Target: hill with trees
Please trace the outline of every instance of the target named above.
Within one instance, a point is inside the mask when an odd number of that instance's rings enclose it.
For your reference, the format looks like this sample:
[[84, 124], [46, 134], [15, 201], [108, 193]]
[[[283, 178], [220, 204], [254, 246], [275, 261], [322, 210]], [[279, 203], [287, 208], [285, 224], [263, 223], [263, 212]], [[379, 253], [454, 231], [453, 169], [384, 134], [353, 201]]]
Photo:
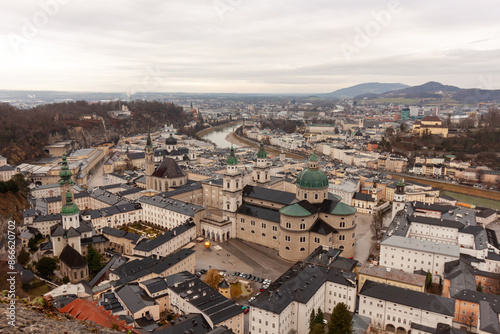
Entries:
[[[141, 132], [147, 131], [148, 127], [155, 129], [166, 123], [178, 126], [188, 122], [192, 119], [184, 112], [182, 107], [169, 103], [154, 101], [138, 101], [127, 102], [128, 109], [132, 112], [132, 116], [128, 118], [112, 118], [109, 112], [119, 110], [120, 106], [117, 102], [91, 103], [82, 101], [48, 104], [29, 109], [19, 109], [5, 103], [0, 104], [0, 154], [8, 159], [9, 163], [16, 164], [43, 157], [43, 147], [58, 140], [76, 140], [82, 147], [95, 145], [110, 141], [117, 142], [121, 137]], [[83, 119], [83, 115], [88, 115], [90, 119]]]

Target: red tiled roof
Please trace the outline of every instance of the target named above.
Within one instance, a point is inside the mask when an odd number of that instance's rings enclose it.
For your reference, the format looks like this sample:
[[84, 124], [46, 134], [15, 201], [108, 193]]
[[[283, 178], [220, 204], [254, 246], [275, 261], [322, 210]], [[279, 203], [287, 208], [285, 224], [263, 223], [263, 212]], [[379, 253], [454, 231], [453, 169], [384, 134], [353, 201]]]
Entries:
[[108, 328], [112, 328], [113, 324], [118, 324], [120, 330], [131, 330], [134, 328], [128, 324], [127, 326], [125, 321], [119, 319], [116, 315], [112, 315], [110, 311], [105, 310], [102, 306], [100, 306], [95, 302], [77, 298], [67, 305], [59, 310], [62, 313], [67, 313], [71, 314], [75, 319], [82, 320], [91, 321], [100, 325]]

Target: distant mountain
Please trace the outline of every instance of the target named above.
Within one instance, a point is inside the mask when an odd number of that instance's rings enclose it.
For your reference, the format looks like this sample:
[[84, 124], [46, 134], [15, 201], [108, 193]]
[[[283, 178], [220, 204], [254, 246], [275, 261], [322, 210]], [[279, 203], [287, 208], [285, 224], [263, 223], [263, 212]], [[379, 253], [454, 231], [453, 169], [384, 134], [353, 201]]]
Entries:
[[454, 86], [446, 85], [436, 82], [431, 81], [424, 84], [391, 91], [376, 95], [370, 94], [361, 94], [355, 97], [356, 99], [367, 98], [375, 98], [379, 97], [390, 98], [437, 98], [441, 97], [445, 94], [450, 95], [450, 97], [455, 93], [461, 91], [461, 88]]
[[337, 90], [333, 92], [325, 94], [322, 94], [323, 96], [352, 98], [358, 95], [371, 94], [380, 94], [408, 87], [410, 86], [399, 83], [384, 83], [372, 82], [370, 83], [365, 83]]
[[470, 103], [488, 102], [500, 100], [500, 90], [487, 90], [475, 88], [469, 89], [462, 89], [458, 87], [449, 85], [444, 85], [438, 82], [431, 81], [424, 84], [391, 91], [380, 94], [369, 93], [365, 93], [355, 96], [354, 99], [361, 99], [365, 98], [369, 99], [384, 98], [398, 98], [421, 99], [448, 99], [467, 104]]

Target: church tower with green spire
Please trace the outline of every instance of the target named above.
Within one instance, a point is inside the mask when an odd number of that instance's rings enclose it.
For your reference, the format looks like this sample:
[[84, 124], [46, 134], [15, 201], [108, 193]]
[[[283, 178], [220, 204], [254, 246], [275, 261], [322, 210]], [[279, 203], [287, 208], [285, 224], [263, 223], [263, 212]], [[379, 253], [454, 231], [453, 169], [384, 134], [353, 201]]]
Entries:
[[257, 161], [254, 167], [253, 176], [253, 181], [259, 186], [268, 187], [270, 183], [270, 167], [268, 163], [267, 154], [265, 150], [263, 142], [261, 142], [259, 150], [257, 153]]
[[61, 196], [62, 205], [63, 207], [66, 203], [66, 197], [65, 195], [69, 190], [70, 192], [74, 183], [72, 179], [72, 173], [68, 166], [66, 154], [63, 154], [62, 158], [62, 162], [61, 169], [59, 173], [60, 178], [59, 183], [59, 184], [61, 188]]
[[394, 193], [393, 201], [392, 206], [392, 219], [395, 219], [394, 218], [397, 213], [405, 208], [406, 198], [405, 188], [405, 184], [404, 179], [400, 179], [396, 184], [396, 190]]

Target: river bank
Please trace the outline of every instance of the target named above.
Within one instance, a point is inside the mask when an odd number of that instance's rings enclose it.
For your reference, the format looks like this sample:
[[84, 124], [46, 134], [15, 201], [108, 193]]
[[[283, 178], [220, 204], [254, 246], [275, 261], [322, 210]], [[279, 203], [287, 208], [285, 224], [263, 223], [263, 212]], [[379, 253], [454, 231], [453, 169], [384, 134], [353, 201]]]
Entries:
[[[226, 140], [234, 144], [236, 144], [242, 147], [252, 147], [257, 148], [261, 145], [258, 142], [241, 137], [236, 134], [236, 132], [232, 132], [226, 136]], [[275, 156], [279, 156], [281, 154], [281, 150], [270, 146], [264, 146], [267, 153]], [[305, 157], [297, 154], [291, 153], [285, 151], [286, 158], [287, 157], [301, 160], [306, 158]]]
[[210, 127], [202, 130], [196, 133], [197, 136], [201, 138], [203, 136], [209, 134], [209, 133], [217, 130], [222, 129], [226, 127], [230, 127], [235, 125], [239, 123], [241, 123], [241, 121], [237, 120], [238, 121], [234, 121], [230, 122], [215, 126], [216, 127]]

